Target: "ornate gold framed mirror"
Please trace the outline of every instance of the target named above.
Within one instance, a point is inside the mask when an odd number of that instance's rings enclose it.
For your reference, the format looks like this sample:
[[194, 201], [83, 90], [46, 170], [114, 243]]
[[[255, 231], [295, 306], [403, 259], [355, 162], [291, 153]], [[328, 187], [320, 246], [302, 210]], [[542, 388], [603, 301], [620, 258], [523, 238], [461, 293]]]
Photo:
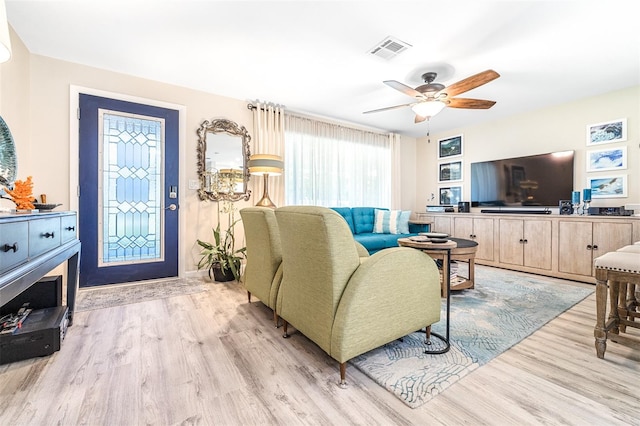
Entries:
[[205, 120], [197, 131], [198, 137], [197, 153], [198, 157], [198, 173], [200, 186], [198, 193], [200, 199], [216, 201], [225, 200], [231, 201], [248, 200], [251, 192], [248, 188], [249, 179], [248, 164], [250, 153], [250, 142], [251, 138], [245, 127], [227, 119], [216, 119], [211, 121]]

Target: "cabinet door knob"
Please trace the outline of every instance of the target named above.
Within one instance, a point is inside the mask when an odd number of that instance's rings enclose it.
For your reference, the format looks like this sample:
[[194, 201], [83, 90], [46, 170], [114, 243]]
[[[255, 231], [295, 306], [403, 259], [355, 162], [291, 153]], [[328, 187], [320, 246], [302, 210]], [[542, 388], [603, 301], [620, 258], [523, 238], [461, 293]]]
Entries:
[[528, 243], [528, 240], [526, 239], [523, 240], [525, 245], [526, 244]]
[[41, 235], [45, 238], [54, 238], [54, 232], [47, 232], [42, 234]]
[[587, 245], [586, 249], [587, 247], [587, 250], [592, 250], [592, 245]]
[[18, 244], [19, 243], [15, 242], [12, 244], [14, 245], [4, 244], [3, 249], [4, 252], [9, 252], [11, 249], [14, 253], [18, 251]]
[[519, 241], [522, 245], [524, 242], [524, 240], [523, 239], [519, 239]]
[[75, 226], [70, 226], [66, 228], [64, 228], [68, 231], [75, 231]]
[[592, 249], [594, 250], [598, 250], [598, 246], [597, 245], [593, 245]]

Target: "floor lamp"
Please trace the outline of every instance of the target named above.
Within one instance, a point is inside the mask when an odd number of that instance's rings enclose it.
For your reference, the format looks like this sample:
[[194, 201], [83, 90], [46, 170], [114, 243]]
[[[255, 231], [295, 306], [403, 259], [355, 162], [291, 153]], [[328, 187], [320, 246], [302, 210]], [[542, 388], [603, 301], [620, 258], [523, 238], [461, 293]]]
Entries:
[[269, 197], [268, 190], [268, 180], [270, 175], [275, 176], [281, 175], [283, 170], [283, 161], [280, 156], [268, 154], [255, 154], [250, 157], [249, 162], [249, 173], [252, 175], [262, 175], [264, 179], [264, 192], [261, 200], [256, 203], [256, 206], [274, 208], [276, 207]]

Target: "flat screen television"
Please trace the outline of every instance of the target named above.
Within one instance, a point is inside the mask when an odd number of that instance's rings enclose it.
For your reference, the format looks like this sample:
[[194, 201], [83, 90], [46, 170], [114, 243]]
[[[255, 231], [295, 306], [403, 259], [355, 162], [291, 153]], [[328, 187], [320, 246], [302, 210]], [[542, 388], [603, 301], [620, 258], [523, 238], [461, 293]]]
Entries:
[[573, 188], [574, 164], [574, 151], [566, 151], [489, 161], [471, 163], [471, 200], [473, 206], [512, 207], [558, 207], [560, 200], [571, 200]]

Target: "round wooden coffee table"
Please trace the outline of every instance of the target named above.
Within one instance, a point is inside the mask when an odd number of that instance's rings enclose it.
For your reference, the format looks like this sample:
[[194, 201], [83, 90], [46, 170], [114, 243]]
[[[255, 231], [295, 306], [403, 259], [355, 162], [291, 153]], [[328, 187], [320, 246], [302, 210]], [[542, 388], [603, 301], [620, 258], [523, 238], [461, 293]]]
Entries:
[[[397, 243], [401, 246], [410, 247], [422, 250], [434, 259], [443, 261], [442, 271], [446, 271], [448, 259], [447, 252], [442, 249], [450, 248], [450, 260], [468, 261], [469, 267], [468, 278], [461, 277], [450, 282], [450, 289], [455, 290], [470, 289], [474, 288], [474, 269], [475, 255], [477, 251], [478, 243], [472, 240], [457, 238], [448, 238], [449, 242], [445, 243], [437, 243], [413, 241], [409, 238], [400, 238]], [[442, 297], [447, 297], [447, 287], [443, 279], [441, 281], [441, 293]]]

